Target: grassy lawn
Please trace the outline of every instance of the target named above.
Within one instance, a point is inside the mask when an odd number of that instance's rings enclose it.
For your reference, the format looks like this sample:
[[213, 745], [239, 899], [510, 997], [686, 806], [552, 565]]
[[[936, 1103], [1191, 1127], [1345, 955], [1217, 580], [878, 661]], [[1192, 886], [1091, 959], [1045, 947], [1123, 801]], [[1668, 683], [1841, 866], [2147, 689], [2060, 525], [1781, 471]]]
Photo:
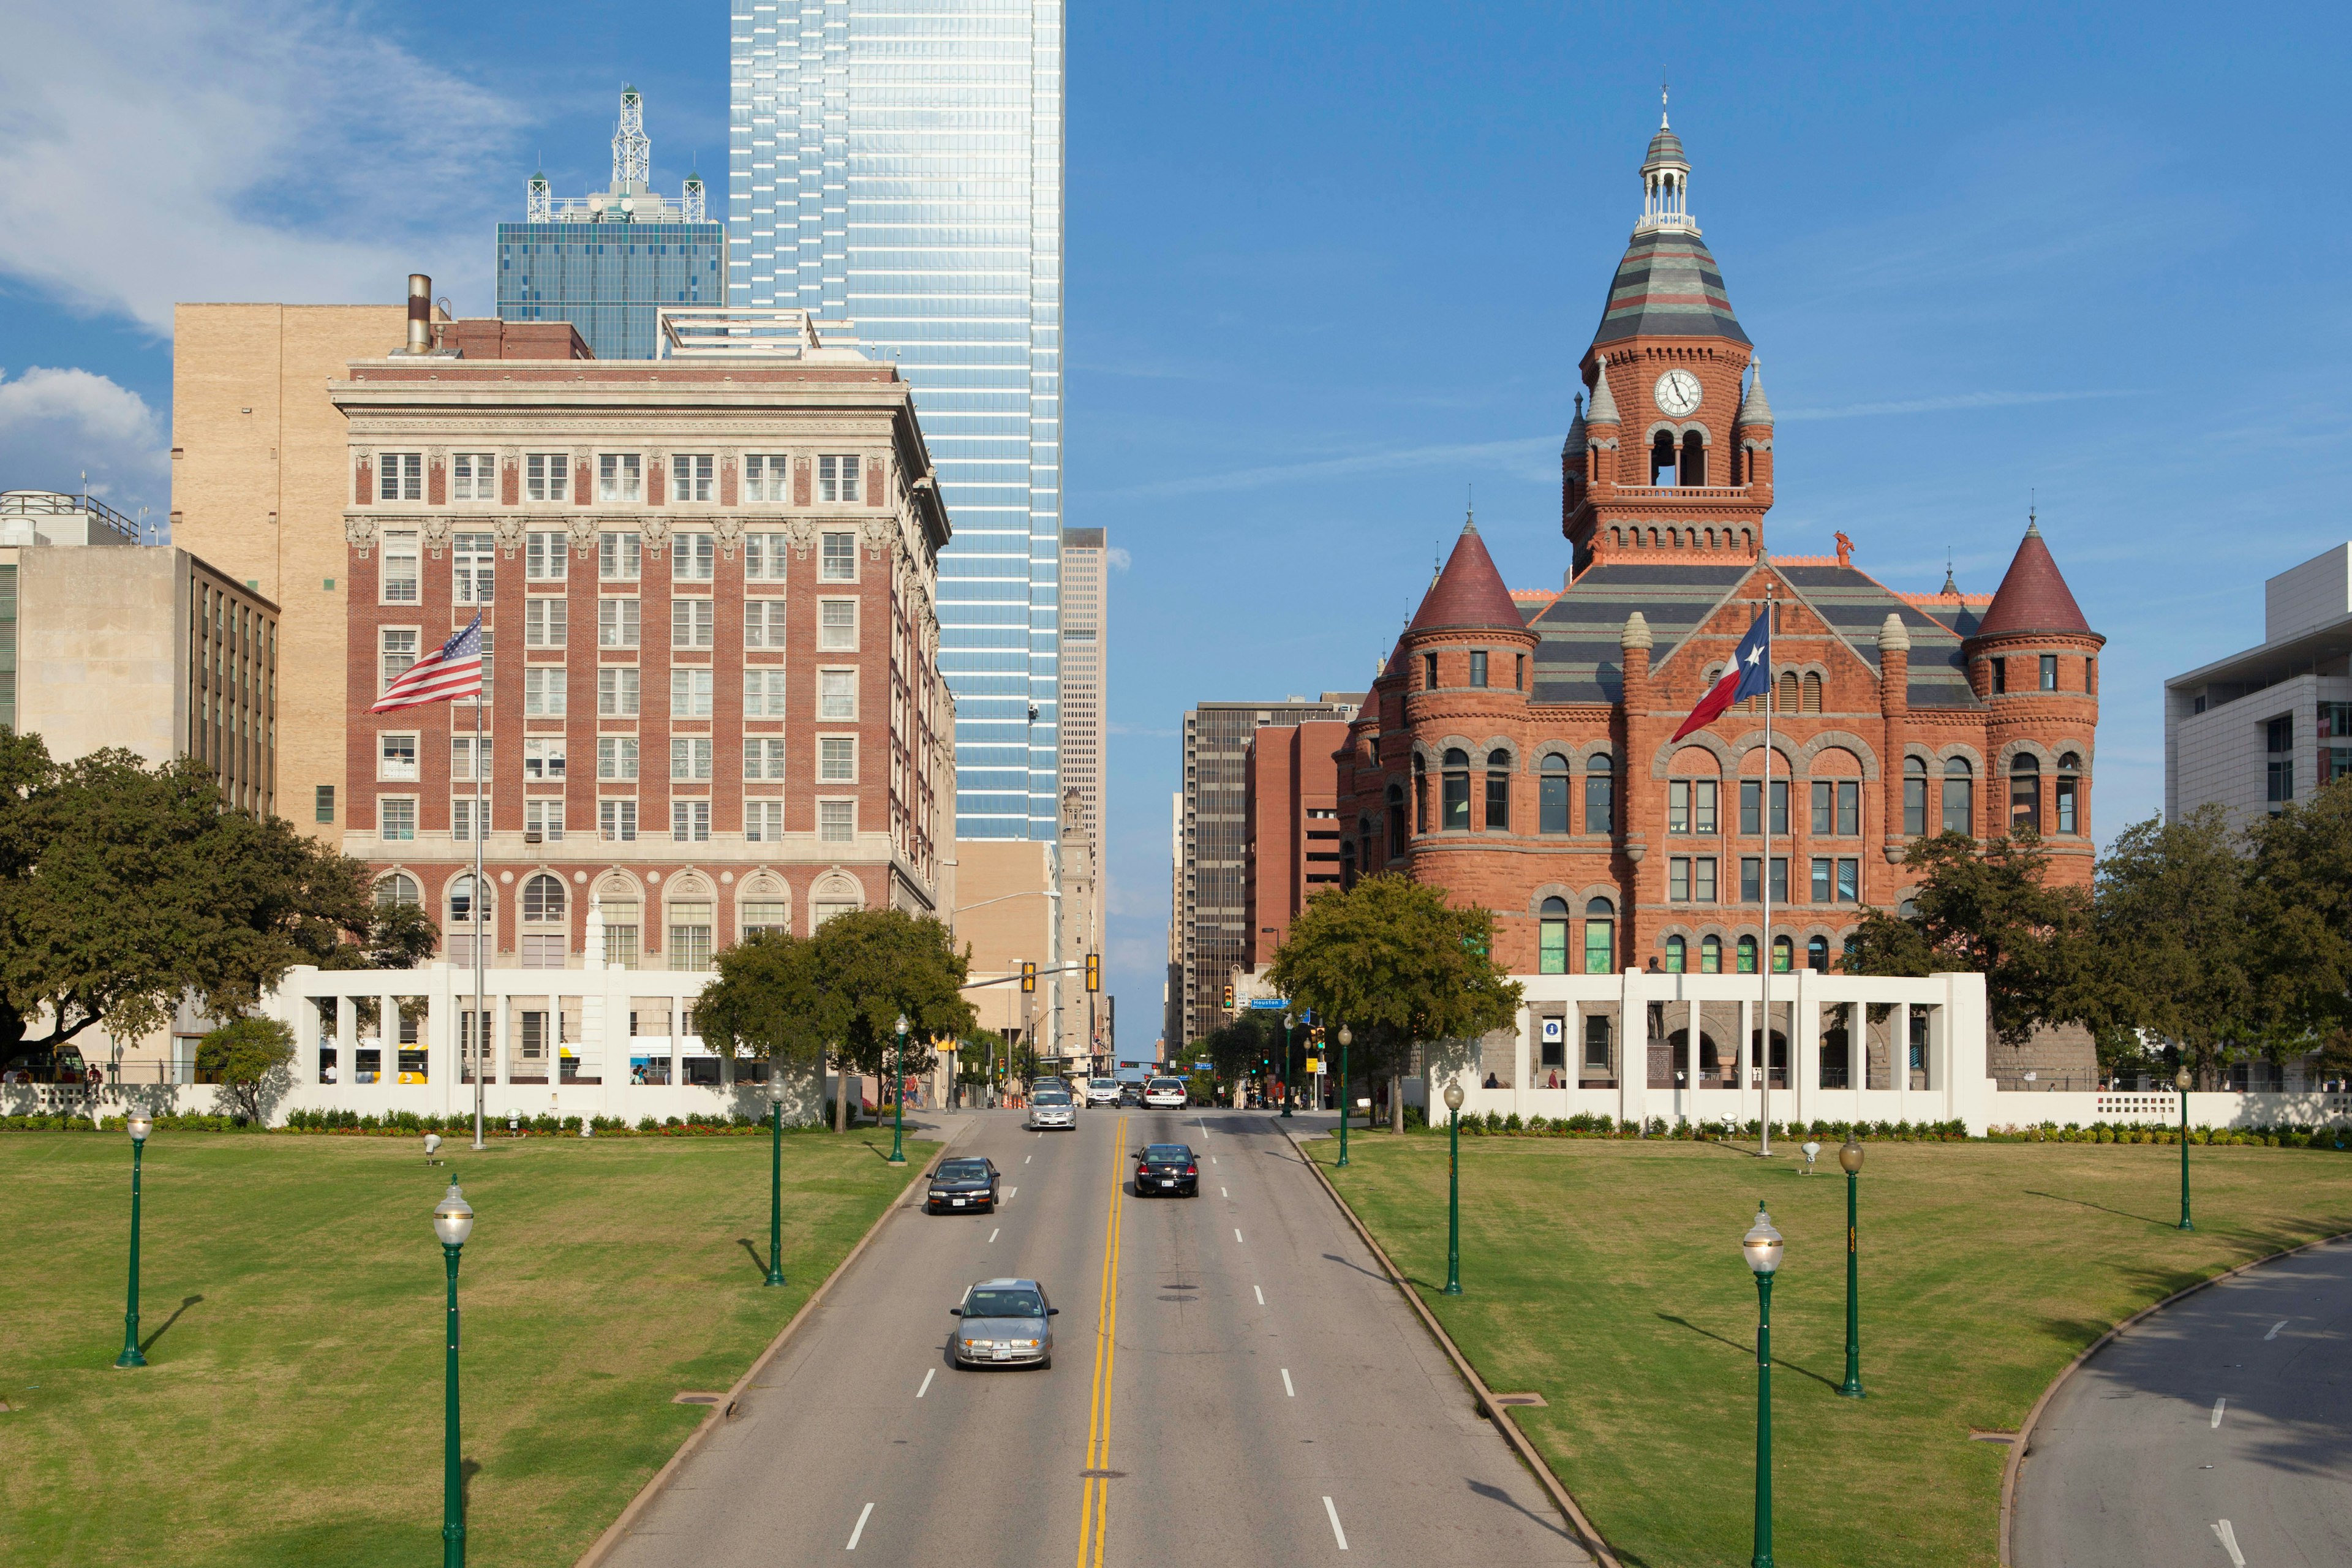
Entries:
[[1796, 1161], [1758, 1162], [1751, 1149], [1670, 1142], [1464, 1139], [1462, 1298], [1444, 1298], [1446, 1163], [1442, 1137], [1357, 1136], [1349, 1170], [1331, 1170], [1336, 1143], [1307, 1144], [1495, 1390], [1540, 1392], [1549, 1405], [1516, 1415], [1627, 1565], [1686, 1568], [1748, 1561], [1751, 1538], [1757, 1298], [1737, 1243], [1763, 1198], [1788, 1243], [1774, 1297], [1776, 1557], [1804, 1567], [1994, 1564], [2003, 1445], [1970, 1440], [1970, 1429], [2011, 1430], [2063, 1363], [2122, 1317], [2199, 1277], [2352, 1226], [2352, 1158], [2328, 1152], [2241, 1148], [2192, 1149], [2196, 1232], [2177, 1230], [2179, 1149], [2132, 1145], [1872, 1143], [1862, 1178], [1863, 1403], [1835, 1396], [1843, 1371], [1844, 1183], [1825, 1146], [1822, 1175], [1799, 1177]]
[[887, 1131], [785, 1139], [784, 1265], [791, 1287], [765, 1289], [770, 1151], [766, 1138], [498, 1141], [478, 1155], [453, 1138], [443, 1168], [424, 1167], [419, 1140], [156, 1133], [145, 1158], [142, 1326], [150, 1369], [112, 1371], [121, 1341], [130, 1146], [119, 1134], [0, 1134], [0, 1169], [21, 1229], [0, 1280], [0, 1505], [12, 1563], [55, 1564], [373, 1564], [438, 1562], [442, 1475], [444, 1264], [428, 1215], [453, 1175], [478, 1214], [460, 1276], [471, 1560], [503, 1564], [569, 1564], [706, 1413], [671, 1395], [729, 1387], [929, 1154], [912, 1144], [906, 1173], [887, 1166]]

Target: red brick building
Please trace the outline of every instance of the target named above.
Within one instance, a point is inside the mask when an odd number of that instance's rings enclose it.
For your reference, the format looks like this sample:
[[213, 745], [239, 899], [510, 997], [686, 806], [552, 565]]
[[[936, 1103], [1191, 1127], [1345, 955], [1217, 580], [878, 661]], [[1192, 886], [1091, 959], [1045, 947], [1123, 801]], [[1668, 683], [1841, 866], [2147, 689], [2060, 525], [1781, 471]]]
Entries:
[[[1829, 967], [1864, 904], [1897, 907], [1906, 896], [1906, 844], [1951, 826], [1988, 838], [2032, 823], [2045, 838], [2062, 880], [2089, 882], [2099, 636], [2086, 626], [2037, 528], [2031, 525], [1996, 595], [1898, 594], [1854, 565], [1843, 534], [1834, 558], [1767, 557], [1764, 518], [1773, 503], [1773, 418], [1745, 334], [1685, 202], [1688, 166], [1677, 137], [1662, 126], [1642, 167], [1645, 205], [1580, 368], [1586, 387], [1563, 452], [1563, 527], [1573, 562], [1563, 593], [1514, 596], [1468, 524], [1339, 751], [1337, 780], [1348, 874], [1385, 868], [1439, 883], [1497, 913], [1501, 960], [1519, 973], [1607, 972], [1630, 967], [1738, 973], [1760, 963], [1763, 896], [1769, 889], [1779, 965]], [[1763, 701], [1752, 699], [1677, 744], [1669, 740], [1768, 605], [1775, 622], [1773, 758], [1766, 791]]]
[[[498, 967], [578, 967], [591, 897], [602, 900], [609, 959], [625, 966], [696, 969], [751, 929], [777, 926], [804, 934], [840, 910], [887, 907], [940, 913], [953, 788], [952, 703], [937, 668], [936, 562], [950, 532], [908, 386], [893, 368], [804, 330], [745, 355], [596, 362], [562, 325], [461, 321], [441, 325], [439, 349], [352, 361], [329, 393], [350, 426], [346, 574], [349, 801], [343, 847], [379, 868], [379, 897], [424, 902], [444, 928], [446, 957], [467, 963], [482, 916]], [[383, 684], [480, 613], [487, 629], [486, 755], [477, 757], [472, 703], [370, 714]], [[470, 889], [476, 832], [483, 832], [488, 898]], [[478, 767], [488, 781], [487, 823], [472, 821]]]
[[1316, 893], [1340, 883], [1342, 857], [1336, 754], [1346, 743], [1349, 726], [1329, 719], [1258, 728], [1251, 736], [1245, 766], [1244, 824], [1247, 862], [1244, 874], [1249, 931], [1247, 970], [1264, 970], [1288, 934], [1290, 923]]

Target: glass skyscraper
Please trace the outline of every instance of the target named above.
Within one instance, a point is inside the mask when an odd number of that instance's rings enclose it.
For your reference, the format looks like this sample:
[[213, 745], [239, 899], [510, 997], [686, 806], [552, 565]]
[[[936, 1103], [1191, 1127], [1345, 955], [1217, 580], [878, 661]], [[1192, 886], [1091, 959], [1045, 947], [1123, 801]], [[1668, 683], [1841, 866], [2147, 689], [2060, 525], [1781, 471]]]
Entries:
[[866, 352], [892, 357], [912, 384], [955, 533], [940, 566], [940, 666], [957, 700], [958, 837], [1054, 840], [1057, 825], [1064, 5], [1061, 0], [731, 0], [731, 114], [728, 220], [730, 305], [805, 308], [823, 320], [851, 320]]

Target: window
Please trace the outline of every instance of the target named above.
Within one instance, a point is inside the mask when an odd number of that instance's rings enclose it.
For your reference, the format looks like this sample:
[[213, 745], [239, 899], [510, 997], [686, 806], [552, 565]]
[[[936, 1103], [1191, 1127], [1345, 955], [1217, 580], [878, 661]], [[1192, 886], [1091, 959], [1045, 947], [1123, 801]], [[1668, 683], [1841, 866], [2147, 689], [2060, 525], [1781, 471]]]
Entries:
[[532, 737], [523, 742], [523, 776], [526, 783], [551, 783], [564, 781], [566, 771], [566, 741], [561, 737]]
[[378, 908], [421, 907], [421, 895], [418, 884], [415, 879], [404, 873], [396, 872], [379, 880], [373, 891], [373, 901]]
[[1996, 658], [1990, 660], [1992, 688], [1994, 695], [2005, 694], [2007, 690], [2006, 658]]
[[635, 800], [605, 798], [599, 801], [599, 836], [607, 842], [632, 842], [637, 837], [637, 804]]
[[1594, 1014], [1584, 1018], [1583, 1048], [1580, 1072], [1582, 1077], [1608, 1077], [1612, 1071], [1612, 1020], [1607, 1015]]
[[744, 645], [747, 649], [782, 649], [785, 645], [785, 600], [752, 599], [744, 603]]
[[486, 781], [491, 777], [490, 769], [494, 755], [491, 735], [485, 734], [478, 739], [471, 735], [457, 735], [451, 737], [451, 778], [457, 781], [473, 781], [476, 777], [474, 763], [478, 747], [482, 764], [481, 778]]
[[1585, 785], [1585, 831], [1589, 834], [1605, 834], [1613, 832], [1613, 781], [1612, 758], [1606, 753], [1597, 753], [1589, 759]]
[[600, 454], [598, 460], [598, 488], [597, 500], [601, 502], [635, 502], [642, 499], [641, 458], [635, 454]]
[[526, 497], [532, 501], [562, 501], [567, 499], [570, 459], [567, 453], [534, 453], [525, 456]]
[[1717, 782], [1711, 780], [1669, 781], [1669, 833], [1714, 835], [1717, 825]]
[[1425, 757], [1416, 751], [1412, 756], [1413, 831], [1417, 835], [1430, 831], [1430, 798]]
[[790, 458], [784, 454], [752, 454], [744, 458], [744, 500], [751, 500], [784, 502], [789, 500]]
[[748, 780], [782, 781], [785, 776], [786, 740], [780, 736], [746, 736], [743, 742], [743, 777]]
[[743, 672], [744, 706], [743, 712], [746, 718], [781, 719], [786, 715], [787, 672], [782, 668], [751, 668]]
[[853, 669], [827, 669], [819, 671], [818, 709], [817, 717], [822, 721], [854, 721], [856, 717], [856, 671]]
[[819, 649], [828, 651], [856, 651], [857, 645], [857, 601], [850, 599], [825, 599], [820, 601]]
[[1836, 900], [1841, 903], [1855, 903], [1859, 901], [1860, 859], [1855, 858], [1840, 858], [1837, 862]]
[[378, 453], [378, 500], [385, 501], [399, 500], [423, 500], [422, 458], [420, 453]]
[[1570, 783], [1568, 760], [1557, 754], [1548, 754], [1541, 761], [1538, 780], [1538, 832], [1547, 835], [1570, 833]]
[[1822, 676], [1817, 672], [1808, 672], [1803, 677], [1801, 691], [1801, 711], [1807, 713], [1821, 713], [1823, 710], [1823, 684]]
[[387, 842], [403, 842], [415, 840], [416, 827], [416, 802], [414, 797], [381, 797], [377, 803], [381, 838]]
[[[1759, 836], [1763, 831], [1762, 803], [1764, 799], [1763, 779], [1740, 781], [1740, 833], [1746, 836]], [[1769, 829], [1776, 836], [1789, 833], [1789, 783], [1781, 778], [1771, 782]]]
[[1703, 938], [1700, 946], [1700, 973], [1720, 973], [1722, 964], [1722, 942], [1718, 936], [1709, 935]]
[[2352, 702], [2323, 702], [2316, 704], [2317, 732], [2320, 738], [2342, 740], [2352, 737]]
[[1526, 655], [1515, 655], [1515, 672], [1514, 689], [1525, 690], [1525, 675]]
[[1664, 944], [1664, 964], [1666, 972], [1672, 973], [1685, 973], [1687, 951], [1685, 939], [1680, 935], [1672, 935], [1667, 938]]
[[640, 646], [641, 620], [641, 605], [638, 599], [606, 597], [598, 601], [598, 647], [607, 648], [635, 648]]
[[1482, 649], [1470, 653], [1470, 686], [1475, 689], [1482, 689], [1487, 686], [1488, 654]]
[[1688, 901], [1690, 895], [1690, 858], [1678, 856], [1669, 860], [1669, 901], [1681, 902]]
[[[605, 956], [608, 966], [627, 970], [636, 969], [639, 959], [639, 906], [633, 900], [606, 900], [603, 902], [605, 923]], [[631, 1033], [635, 1032], [634, 1014], [631, 1019]]]
[[527, 718], [561, 718], [566, 715], [567, 671], [559, 668], [531, 667], [524, 670], [524, 713]]
[[2041, 690], [2051, 691], [2058, 690], [2057, 673], [2058, 657], [2053, 654], [2045, 654], [2039, 657], [2039, 686]]
[[639, 713], [640, 693], [640, 672], [634, 668], [604, 668], [598, 671], [599, 716], [606, 718], [636, 718]]
[[1758, 944], [1755, 936], [1742, 935], [1738, 942], [1736, 951], [1736, 970], [1738, 973], [1749, 974], [1757, 973]]
[[1408, 836], [1405, 798], [1402, 785], [1391, 784], [1386, 795], [1386, 856], [1391, 858], [1402, 855]]
[[1769, 890], [1773, 903], [1784, 905], [1790, 902], [1789, 889], [1789, 859], [1785, 857], [1772, 857], [1769, 863]]
[[820, 580], [827, 582], [855, 582], [857, 577], [855, 534], [845, 531], [828, 531], [821, 535]]
[[860, 459], [856, 455], [822, 455], [818, 460], [818, 500], [827, 502], [856, 502], [858, 499], [858, 480]]
[[638, 777], [638, 740], [634, 737], [604, 736], [597, 740], [597, 775], [600, 780], [632, 781]]
[[2062, 835], [2075, 835], [2082, 832], [2080, 807], [2080, 763], [2077, 753], [2066, 752], [2059, 758], [2059, 774], [2055, 787], [2056, 831]]
[[379, 632], [379, 658], [380, 692], [387, 688], [416, 660], [418, 633], [415, 628], [381, 628]]
[[[475, 837], [476, 807], [478, 803], [472, 795], [453, 796], [451, 804], [451, 831], [453, 839], [458, 842], [469, 842]], [[488, 809], [488, 802], [482, 802], [485, 817]]]
[[314, 806], [315, 821], [324, 824], [331, 824], [335, 819], [335, 785], [318, 785], [315, 791]]
[[475, 923], [478, 912], [483, 924], [490, 923], [492, 910], [487, 907], [477, 910], [475, 905], [473, 876], [465, 873], [453, 879], [448, 895], [449, 923], [467, 926]]
[[1669, 796], [1668, 828], [1669, 834], [1685, 835], [1690, 833], [1690, 784], [1688, 781], [1669, 781]]
[[712, 776], [713, 741], [708, 736], [677, 736], [671, 739], [671, 763], [670, 776], [674, 781], [708, 782]]
[[709, 719], [713, 713], [713, 672], [706, 668], [691, 669], [680, 668], [672, 670], [670, 679], [670, 716], [674, 719]]
[[2041, 784], [2039, 761], [2033, 755], [2021, 752], [2012, 759], [2010, 805], [2010, 831], [2039, 833], [2041, 826]]
[[1484, 829], [1490, 832], [1509, 832], [1511, 756], [1507, 751], [1496, 749], [1491, 751], [1486, 760]]
[[710, 649], [714, 646], [715, 625], [715, 602], [708, 597], [677, 597], [672, 599], [672, 645], [675, 649]]
[[673, 580], [684, 582], [711, 582], [715, 574], [715, 540], [712, 534], [697, 532], [680, 532], [673, 535], [671, 544]]
[[1828, 940], [1825, 936], [1817, 934], [1809, 938], [1807, 945], [1807, 966], [1815, 973], [1825, 974], [1829, 973]]
[[1860, 834], [1859, 781], [1814, 781], [1811, 785], [1811, 833], [1816, 836], [1855, 836]]
[[715, 499], [713, 486], [715, 460], [712, 455], [687, 455], [674, 454], [671, 458], [671, 491], [673, 500], [680, 501], [709, 501]]
[[744, 559], [744, 577], [747, 582], [782, 583], [786, 579], [787, 536], [776, 533], [750, 532], [744, 535], [741, 543]]
[[1606, 898], [1596, 897], [1588, 901], [1584, 924], [1584, 972], [1590, 975], [1613, 973], [1613, 904]]
[[2266, 769], [2267, 801], [2273, 806], [2292, 802], [2294, 797], [2293, 758], [2293, 721], [2291, 716], [2283, 716], [2265, 721], [2266, 750], [2269, 754]]
[[745, 836], [747, 842], [777, 842], [782, 838], [782, 803], [776, 800], [746, 802], [744, 806]]
[[849, 783], [856, 781], [856, 738], [847, 736], [824, 736], [819, 738], [819, 750], [817, 776], [820, 783]]
[[1469, 830], [1470, 781], [1467, 752], [1458, 748], [1450, 748], [1444, 754], [1441, 830], [1450, 832]]
[[495, 536], [486, 532], [460, 532], [452, 537], [453, 602], [462, 605], [487, 605], [493, 601]]
[[1714, 903], [1717, 897], [1717, 859], [1712, 857], [1701, 857], [1695, 859], [1693, 865], [1693, 899], [1695, 902]]
[[418, 532], [412, 530], [389, 530], [383, 534], [383, 565], [381, 582], [381, 602], [387, 604], [418, 604], [420, 594]]
[[845, 800], [826, 800], [818, 802], [818, 837], [823, 842], [848, 842], [853, 839], [855, 831], [855, 802]]
[[415, 732], [387, 732], [379, 735], [379, 762], [377, 776], [380, 780], [413, 782], [418, 778], [418, 738]]
[[748, 938], [763, 932], [790, 933], [790, 910], [788, 901], [748, 899], [741, 903], [741, 917], [744, 936]]
[[1921, 758], [1913, 755], [1905, 760], [1904, 803], [1904, 831], [1906, 836], [1920, 837], [1927, 833], [1927, 802], [1928, 782], [1927, 762]]
[[1434, 652], [1424, 654], [1424, 689], [1436, 689], [1438, 686], [1438, 657]]
[[599, 534], [599, 575], [604, 580], [635, 581], [641, 577], [642, 541], [636, 532], [605, 531]]
[[1740, 859], [1740, 900], [1744, 902], [1760, 902], [1762, 896], [1762, 861], [1760, 857], [1748, 857]]
[[710, 826], [710, 803], [707, 800], [674, 800], [672, 804], [672, 835], [674, 842], [704, 842], [709, 840]]
[[1539, 973], [1549, 974], [1568, 973], [1569, 908], [1565, 900], [1555, 897], [1544, 900], [1540, 908], [1539, 943]]
[[1827, 904], [1833, 900], [1832, 886], [1833, 862], [1828, 858], [1816, 858], [1811, 862], [1811, 901], [1817, 904]]
[[460, 452], [450, 455], [452, 500], [491, 501], [497, 499], [495, 489], [496, 465], [492, 453]]
[[1953, 757], [1945, 763], [1942, 795], [1942, 831], [1973, 835], [1973, 770], [1967, 759]]
[[1790, 937], [1783, 935], [1775, 937], [1773, 944], [1773, 973], [1785, 973], [1791, 972], [1793, 956], [1793, 942]]
[[[704, 901], [673, 903], [669, 909], [670, 968], [674, 971], [698, 972], [709, 969], [712, 943], [711, 904]], [[690, 1026], [681, 1019], [680, 1034], [691, 1033]]]
[[564, 803], [560, 799], [531, 799], [525, 802], [525, 835], [537, 832], [544, 842], [559, 842], [563, 838], [564, 820]]
[[564, 599], [551, 595], [528, 598], [525, 603], [525, 648], [562, 649], [567, 645], [568, 605]]

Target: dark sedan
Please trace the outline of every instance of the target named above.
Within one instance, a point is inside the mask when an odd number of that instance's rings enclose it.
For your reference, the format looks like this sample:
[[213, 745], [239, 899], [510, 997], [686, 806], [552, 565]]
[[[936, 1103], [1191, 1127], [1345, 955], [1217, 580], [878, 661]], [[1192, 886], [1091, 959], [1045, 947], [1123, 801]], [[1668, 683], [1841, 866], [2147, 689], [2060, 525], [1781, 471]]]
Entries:
[[998, 1205], [999, 1172], [990, 1159], [974, 1157], [944, 1160], [932, 1175], [926, 1200], [927, 1212], [937, 1213], [962, 1210], [993, 1212]]
[[1138, 1195], [1198, 1195], [1197, 1159], [1187, 1144], [1150, 1144], [1136, 1150], [1135, 1191]]

